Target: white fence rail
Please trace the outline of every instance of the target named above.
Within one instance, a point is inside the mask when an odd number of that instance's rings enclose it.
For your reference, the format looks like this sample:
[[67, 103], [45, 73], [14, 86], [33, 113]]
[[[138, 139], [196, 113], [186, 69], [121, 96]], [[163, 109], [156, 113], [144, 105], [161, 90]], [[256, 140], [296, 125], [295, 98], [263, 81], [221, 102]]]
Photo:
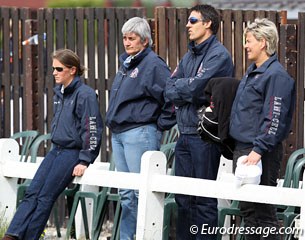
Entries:
[[[139, 240], [146, 239], [154, 239], [158, 240], [162, 239], [164, 200], [164, 193], [168, 192], [225, 199], [232, 199], [246, 201], [286, 205], [297, 206], [301, 207], [300, 228], [305, 231], [305, 188], [301, 189], [284, 188], [253, 185], [244, 185], [236, 189], [235, 182], [227, 182], [206, 180], [166, 175], [166, 159], [163, 153], [156, 151], [150, 151], [145, 153], [142, 157], [141, 174], [108, 171], [108, 164], [102, 163], [95, 163], [88, 168], [82, 178], [75, 178], [74, 183], [118, 188], [139, 189], [139, 200], [138, 221], [136, 238]], [[19, 159], [18, 155], [19, 149], [17, 142], [12, 139], [0, 139], [0, 208], [6, 207], [7, 214], [11, 216], [15, 210], [17, 182], [17, 178], [25, 178], [32, 179], [40, 163], [23, 163], [18, 161]], [[304, 233], [299, 239], [305, 240]]]

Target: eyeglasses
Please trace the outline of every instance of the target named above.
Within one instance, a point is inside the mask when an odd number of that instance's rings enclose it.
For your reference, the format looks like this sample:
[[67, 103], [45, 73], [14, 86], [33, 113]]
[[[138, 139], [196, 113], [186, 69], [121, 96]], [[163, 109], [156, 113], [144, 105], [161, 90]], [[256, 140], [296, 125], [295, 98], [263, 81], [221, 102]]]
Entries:
[[61, 72], [65, 69], [62, 67], [52, 67], [53, 73], [55, 69], [57, 72]]
[[189, 22], [192, 24], [194, 24], [198, 22], [199, 21], [204, 21], [204, 19], [199, 19], [195, 17], [191, 17], [188, 19], [188, 23]]

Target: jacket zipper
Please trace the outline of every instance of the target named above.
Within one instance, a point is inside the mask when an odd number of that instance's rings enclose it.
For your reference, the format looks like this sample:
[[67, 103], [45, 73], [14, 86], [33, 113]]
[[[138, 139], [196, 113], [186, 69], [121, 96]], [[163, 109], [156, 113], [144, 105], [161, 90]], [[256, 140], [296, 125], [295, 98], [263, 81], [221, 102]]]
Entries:
[[64, 104], [64, 95], [62, 101], [62, 105], [58, 118], [57, 119], [56, 126], [55, 127], [53, 136], [55, 136], [56, 131], [58, 126], [58, 124], [61, 114], [63, 110]]

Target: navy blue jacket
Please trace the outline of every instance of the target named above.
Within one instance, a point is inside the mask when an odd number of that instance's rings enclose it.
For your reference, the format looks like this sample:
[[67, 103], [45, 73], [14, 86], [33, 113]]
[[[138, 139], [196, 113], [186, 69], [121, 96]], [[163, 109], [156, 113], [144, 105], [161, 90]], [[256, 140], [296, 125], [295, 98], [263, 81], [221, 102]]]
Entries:
[[249, 66], [238, 88], [235, 99], [233, 103], [230, 122], [230, 134], [237, 142], [236, 148], [238, 149], [252, 146], [254, 151], [262, 155], [265, 151], [271, 151], [273, 147], [282, 142], [289, 132], [295, 103], [295, 87], [294, 80], [291, 78], [277, 59], [277, 55], [275, 53], [257, 69], [254, 63]]
[[210, 79], [217, 77], [231, 77], [233, 74], [233, 63], [230, 55], [226, 48], [218, 41], [215, 35], [213, 35], [199, 45], [195, 45], [193, 41], [189, 45], [189, 50], [182, 59], [174, 72], [167, 82], [166, 89], [166, 96], [175, 106], [177, 117], [177, 121], [180, 133], [185, 134], [197, 134], [197, 131], [199, 119], [197, 115], [197, 110], [203, 105], [208, 105], [208, 100], [204, 94], [204, 89]]
[[120, 56], [121, 65], [116, 75], [111, 88], [109, 105], [106, 117], [106, 124], [112, 132], [119, 133], [144, 125], [152, 123], [156, 123], [160, 130], [166, 130], [171, 128], [176, 123], [175, 114], [171, 103], [166, 101], [164, 97], [164, 89], [166, 84], [166, 80], [170, 75], [170, 70], [164, 61], [149, 48], [147, 48], [134, 58], [131, 61], [128, 66], [124, 66], [123, 62], [127, 59], [128, 55], [125, 53]]
[[62, 85], [58, 85], [54, 89], [55, 94], [53, 98], [54, 102], [54, 114], [52, 124], [51, 138], [53, 143], [64, 148], [73, 149], [80, 149], [79, 158], [80, 162], [84, 163], [87, 165], [94, 162], [99, 153], [101, 142], [101, 138], [103, 129], [103, 125], [96, 94], [94, 90], [82, 82], [79, 77], [75, 77], [71, 83], [64, 89], [64, 93], [61, 92]]

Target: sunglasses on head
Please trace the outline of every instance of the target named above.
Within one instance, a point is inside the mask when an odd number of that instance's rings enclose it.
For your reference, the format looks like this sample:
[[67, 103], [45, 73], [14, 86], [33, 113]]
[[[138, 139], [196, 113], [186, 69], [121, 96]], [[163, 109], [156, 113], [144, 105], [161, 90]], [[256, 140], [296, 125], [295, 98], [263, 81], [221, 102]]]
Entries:
[[189, 22], [192, 24], [194, 24], [198, 22], [199, 21], [205, 21], [203, 19], [199, 19], [195, 17], [191, 17], [188, 19], [188, 23]]
[[62, 67], [52, 67], [54, 73], [54, 70], [58, 71], [56, 72], [61, 72], [65, 69]]

